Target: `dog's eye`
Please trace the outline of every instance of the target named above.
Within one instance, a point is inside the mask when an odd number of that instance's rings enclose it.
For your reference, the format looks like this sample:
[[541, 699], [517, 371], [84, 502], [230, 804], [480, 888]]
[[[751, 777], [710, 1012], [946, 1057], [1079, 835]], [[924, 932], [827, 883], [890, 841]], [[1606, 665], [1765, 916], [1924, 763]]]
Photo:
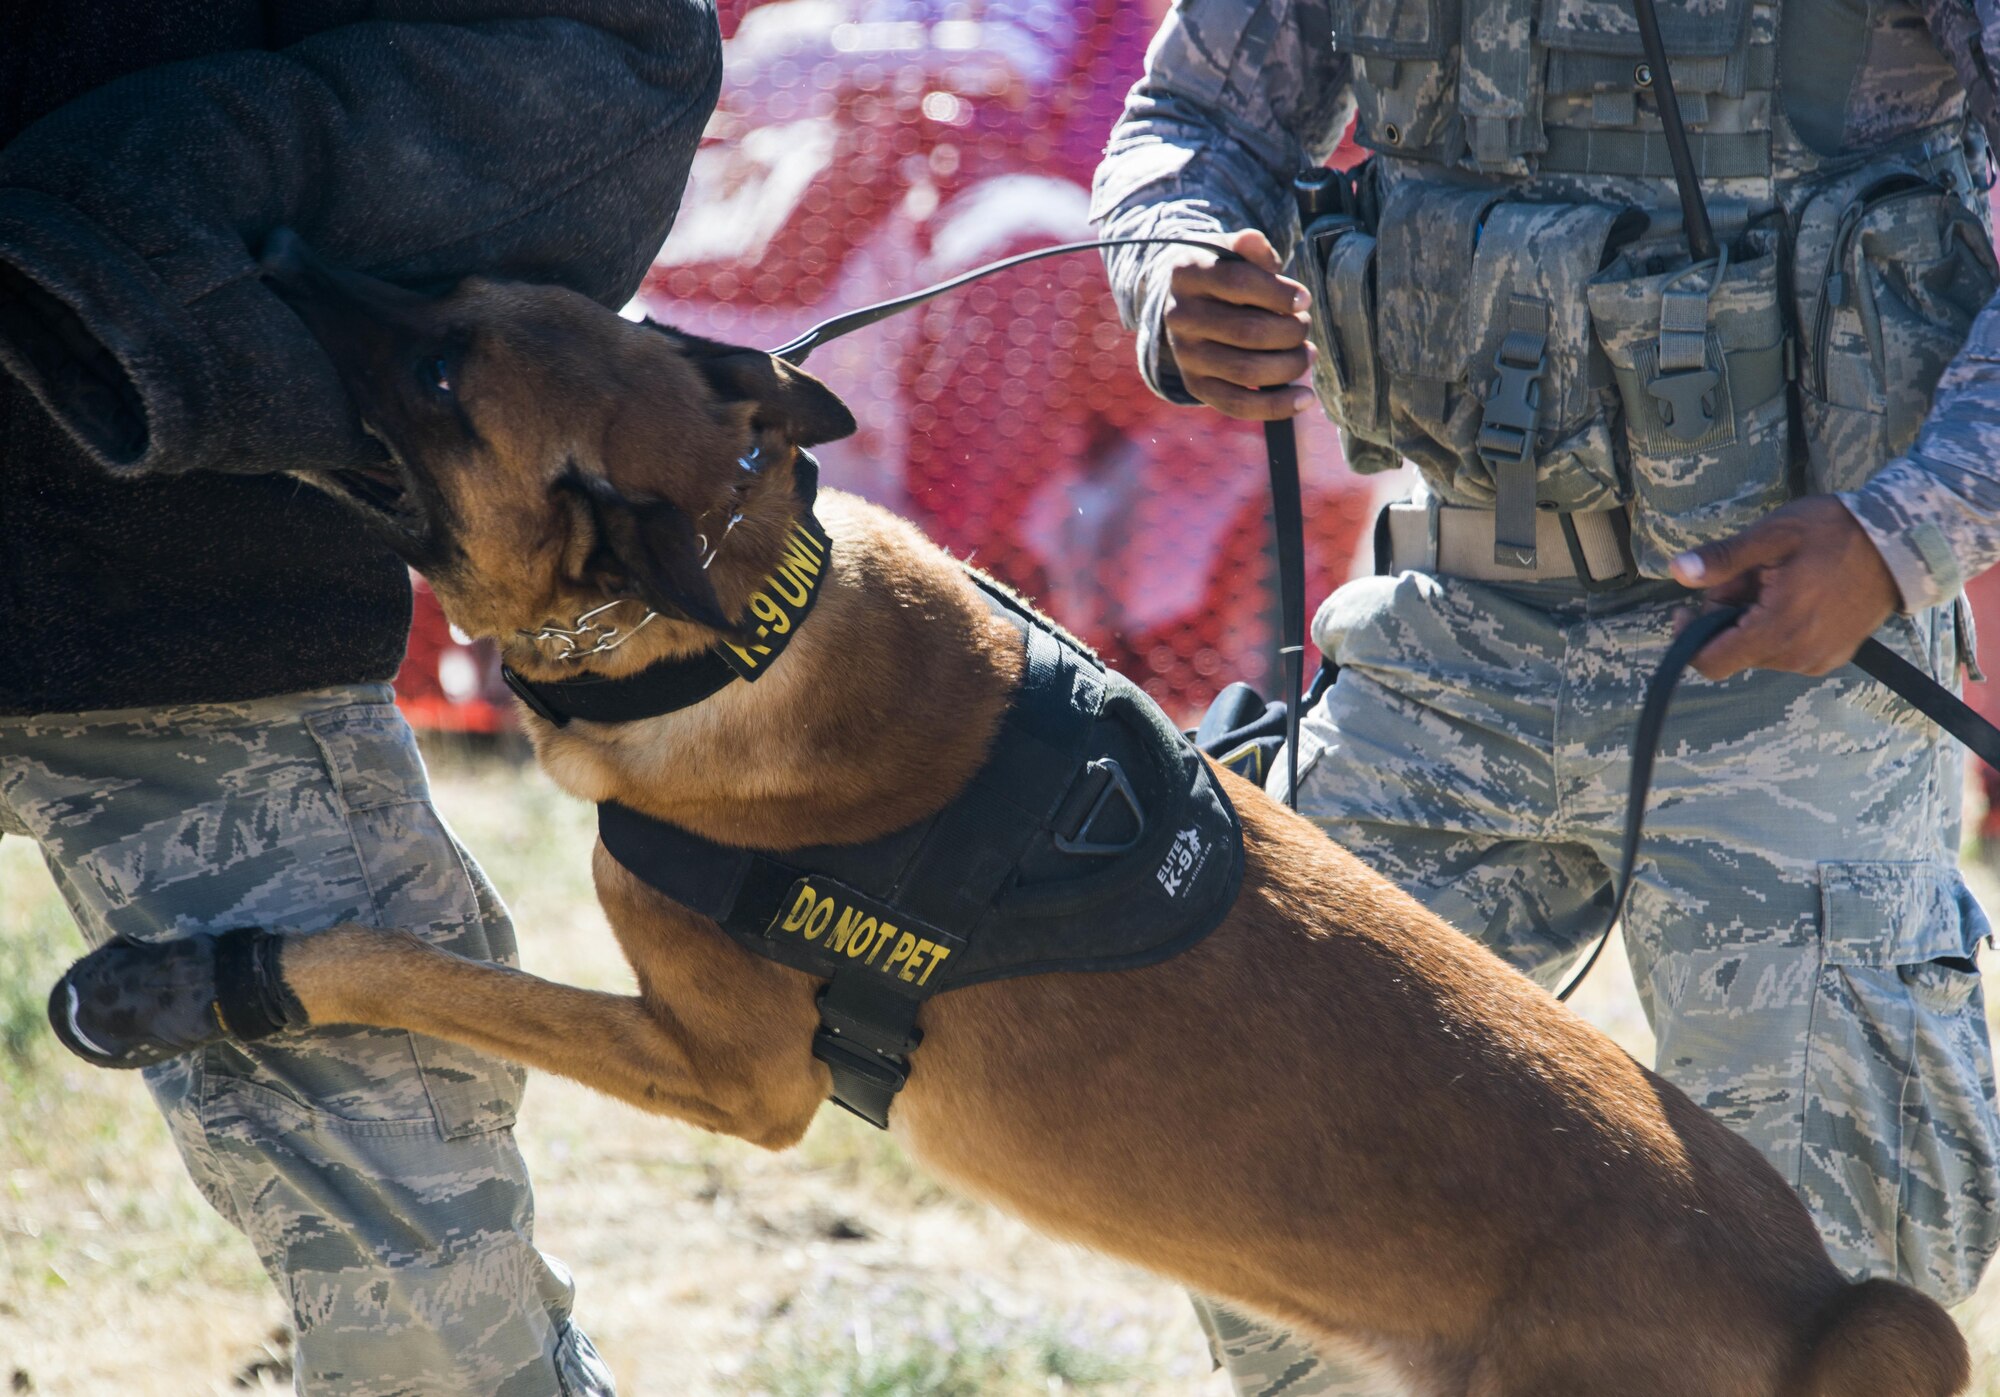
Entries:
[[444, 356], [435, 356], [429, 360], [424, 370], [427, 381], [438, 391], [449, 394], [453, 389], [450, 363]]

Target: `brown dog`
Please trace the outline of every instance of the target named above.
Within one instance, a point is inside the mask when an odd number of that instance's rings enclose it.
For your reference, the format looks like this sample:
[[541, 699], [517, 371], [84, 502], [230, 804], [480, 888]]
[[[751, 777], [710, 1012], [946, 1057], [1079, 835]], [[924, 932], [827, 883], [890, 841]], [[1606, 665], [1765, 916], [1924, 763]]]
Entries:
[[[1830, 1263], [1804, 1207], [1762, 1157], [1560, 1005], [1248, 784], [1224, 777], [1243, 824], [1245, 881], [1226, 922], [1193, 948], [1144, 970], [1031, 976], [955, 990], [925, 1006], [923, 1044], [893, 1116], [899, 1137], [936, 1173], [1057, 1235], [1119, 1256], [1336, 1344], [1372, 1351], [1427, 1397], [1942, 1397], [1968, 1382], [1966, 1347], [1942, 1308], [1886, 1281], [1850, 1286]], [[778, 559], [797, 515], [795, 449], [851, 431], [851, 418], [826, 388], [775, 359], [637, 326], [563, 290], [472, 281], [435, 300], [318, 266], [288, 247], [271, 273], [339, 364], [390, 466], [330, 479], [430, 581], [458, 626], [496, 639], [530, 679], [625, 674], [715, 645]], [[641, 722], [529, 724], [541, 762], [578, 798], [620, 803], [723, 843], [778, 850], [872, 839], [939, 810], [980, 765], [1022, 673], [1020, 634], [989, 611], [960, 568], [906, 525], [859, 500], [829, 493], [819, 507], [834, 546], [819, 605], [761, 683], [733, 683], [691, 708]], [[778, 1149], [796, 1142], [828, 1094], [828, 1071], [808, 1050], [817, 1024], [814, 978], [746, 953], [710, 923], [644, 886], [598, 848], [598, 893], [641, 986], [636, 998], [589, 992], [445, 954], [399, 932], [345, 927], [284, 942], [282, 977], [314, 1023], [364, 1023], [443, 1036], [575, 1079], [641, 1107]], [[618, 649], [556, 664], [526, 635], [623, 598], [662, 614]]]

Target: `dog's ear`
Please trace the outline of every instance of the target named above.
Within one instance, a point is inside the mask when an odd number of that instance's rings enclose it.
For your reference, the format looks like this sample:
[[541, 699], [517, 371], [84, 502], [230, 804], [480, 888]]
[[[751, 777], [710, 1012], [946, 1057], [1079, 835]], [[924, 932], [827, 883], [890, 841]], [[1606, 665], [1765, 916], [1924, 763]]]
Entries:
[[753, 429], [776, 429], [795, 445], [807, 447], [850, 436], [858, 425], [846, 405], [821, 380], [763, 351], [725, 344], [662, 326], [654, 326], [676, 343], [689, 362], [703, 374], [722, 401], [754, 404]]
[[622, 494], [607, 480], [585, 473], [573, 463], [557, 483], [580, 497], [594, 521], [597, 543], [586, 566], [609, 595], [636, 598], [663, 615], [683, 618], [730, 633], [739, 628], [724, 612], [703, 565], [703, 543], [688, 516], [668, 499], [632, 499]]

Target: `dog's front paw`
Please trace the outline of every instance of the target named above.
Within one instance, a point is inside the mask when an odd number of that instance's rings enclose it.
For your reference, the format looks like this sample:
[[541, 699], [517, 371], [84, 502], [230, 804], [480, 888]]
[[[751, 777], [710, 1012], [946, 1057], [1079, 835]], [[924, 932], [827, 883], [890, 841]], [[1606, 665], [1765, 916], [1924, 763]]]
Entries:
[[203, 933], [160, 944], [115, 938], [74, 964], [52, 989], [48, 1010], [55, 1033], [69, 1050], [93, 1065], [125, 1069], [149, 1067], [226, 1037], [256, 1039], [306, 1020], [298, 1002], [283, 985], [278, 964], [279, 937], [254, 927], [219, 934]]

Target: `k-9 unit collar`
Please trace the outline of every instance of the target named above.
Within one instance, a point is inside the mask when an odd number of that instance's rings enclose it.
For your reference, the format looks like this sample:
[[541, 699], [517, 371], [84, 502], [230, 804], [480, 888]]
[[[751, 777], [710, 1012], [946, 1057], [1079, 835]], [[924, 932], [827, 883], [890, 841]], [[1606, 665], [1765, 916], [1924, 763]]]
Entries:
[[[754, 683], [776, 662], [813, 608], [824, 583], [832, 545], [822, 525], [809, 511], [794, 525], [780, 562], [745, 603], [751, 629], [738, 640], [726, 640], [692, 657], [664, 660], [624, 678], [584, 676], [568, 680], [532, 682], [507, 665], [502, 671], [505, 682], [530, 710], [559, 728], [574, 720], [597, 722], [634, 721], [679, 710], [697, 703], [739, 679]], [[615, 648], [642, 627], [643, 623], [615, 638], [576, 652], [577, 658]], [[579, 619], [579, 628], [598, 614], [594, 611]]]

